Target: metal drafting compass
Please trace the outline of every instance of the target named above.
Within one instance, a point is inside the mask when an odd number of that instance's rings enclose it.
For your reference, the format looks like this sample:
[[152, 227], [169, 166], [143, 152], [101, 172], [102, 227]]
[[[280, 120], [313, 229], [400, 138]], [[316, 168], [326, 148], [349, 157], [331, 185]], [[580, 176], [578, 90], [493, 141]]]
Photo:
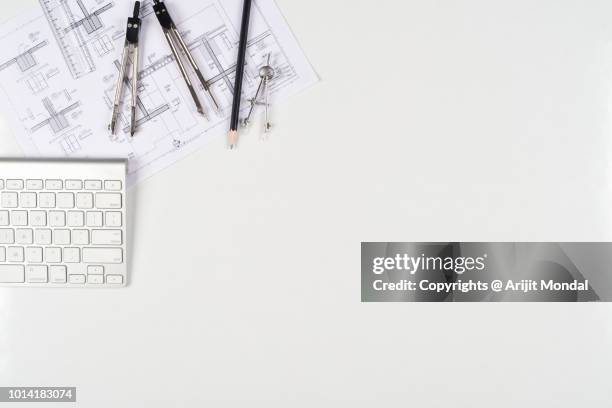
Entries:
[[[254, 97], [249, 100], [250, 104], [250, 108], [247, 117], [242, 121], [242, 125], [245, 127], [249, 126], [252, 115], [256, 105], [264, 105], [265, 111], [265, 119], [264, 132], [267, 133], [271, 130], [272, 126], [269, 119], [269, 107], [270, 85], [271, 80], [275, 77], [275, 70], [270, 66], [271, 54], [268, 54], [268, 56], [266, 64], [260, 68], [259, 73], [260, 81]], [[263, 92], [263, 101], [259, 101], [260, 96]]]
[[153, 8], [163, 30], [166, 39], [185, 82], [194, 101], [197, 109], [200, 114], [205, 115], [202, 105], [196, 93], [193, 85], [190, 79], [185, 66], [180, 56], [179, 49], [180, 49], [195, 72], [204, 89], [208, 94], [214, 105], [215, 111], [219, 111], [219, 106], [209, 86], [191, 53], [171, 17], [163, 1], [158, 0], [154, 0], [154, 4]]
[[140, 10], [140, 2], [136, 0], [134, 8], [133, 16], [128, 18], [125, 43], [121, 63], [118, 81], [117, 82], [112, 117], [109, 129], [114, 136], [120, 108], [121, 99], [124, 83], [129, 84], [126, 71], [130, 54], [133, 54], [132, 59], [131, 101], [131, 116], [130, 135], [134, 136], [136, 125], [136, 110], [138, 82], [139, 50], [139, 36], [141, 25], [141, 19], [139, 18]]

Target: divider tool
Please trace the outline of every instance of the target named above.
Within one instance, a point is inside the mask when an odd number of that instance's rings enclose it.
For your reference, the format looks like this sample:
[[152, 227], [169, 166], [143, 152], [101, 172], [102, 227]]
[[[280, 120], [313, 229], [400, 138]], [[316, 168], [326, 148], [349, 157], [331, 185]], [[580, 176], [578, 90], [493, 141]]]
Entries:
[[171, 17], [163, 1], [158, 0], [154, 0], [154, 4], [153, 8], [163, 30], [166, 39], [169, 45], [175, 60], [185, 81], [199, 113], [205, 115], [204, 110], [187, 72], [186, 68], [181, 59], [178, 50], [180, 48], [192, 67], [201, 83], [214, 105], [215, 111], [219, 111], [219, 106], [209, 86], [191, 53]]
[[131, 121], [130, 130], [131, 136], [134, 136], [136, 124], [136, 113], [138, 80], [139, 52], [139, 36], [141, 25], [141, 19], [139, 18], [140, 10], [140, 1], [135, 1], [133, 16], [128, 19], [127, 23], [126, 36], [119, 76], [117, 83], [111, 123], [108, 128], [114, 136], [115, 130], [120, 108], [121, 99], [124, 83], [128, 83], [126, 75], [127, 66], [130, 53], [133, 53], [132, 62], [131, 99]]

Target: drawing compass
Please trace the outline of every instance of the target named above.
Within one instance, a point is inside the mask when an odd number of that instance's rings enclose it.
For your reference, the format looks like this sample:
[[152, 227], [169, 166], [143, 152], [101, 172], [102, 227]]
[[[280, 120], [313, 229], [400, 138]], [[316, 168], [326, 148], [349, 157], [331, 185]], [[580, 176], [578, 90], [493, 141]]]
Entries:
[[185, 66], [179, 55], [179, 48], [182, 52], [195, 72], [204, 89], [208, 94], [214, 106], [216, 112], [219, 110], [219, 106], [209, 86], [191, 53], [171, 17], [163, 1], [158, 0], [154, 0], [154, 4], [153, 8], [161, 26], [172, 53], [192, 97], [200, 114], [205, 115], [204, 110], [196, 93]]
[[[264, 132], [267, 133], [271, 130], [272, 126], [270, 122], [269, 115], [270, 84], [275, 75], [275, 70], [270, 64], [271, 54], [268, 54], [267, 61], [265, 65], [260, 68], [259, 73], [260, 81], [254, 97], [249, 100], [250, 104], [250, 108], [247, 116], [242, 122], [243, 127], [249, 127], [251, 118], [256, 105], [264, 105], [265, 109], [265, 121]], [[263, 101], [259, 101], [262, 92], [264, 96]]]
[[141, 19], [139, 18], [140, 10], [140, 2], [136, 0], [134, 8], [133, 16], [128, 18], [125, 43], [121, 63], [119, 77], [117, 83], [111, 123], [109, 128], [114, 136], [115, 130], [120, 108], [121, 97], [124, 84], [129, 84], [126, 71], [130, 54], [133, 54], [132, 59], [131, 101], [131, 118], [130, 135], [134, 136], [136, 124], [136, 111], [138, 82], [139, 50], [139, 36], [141, 25]]

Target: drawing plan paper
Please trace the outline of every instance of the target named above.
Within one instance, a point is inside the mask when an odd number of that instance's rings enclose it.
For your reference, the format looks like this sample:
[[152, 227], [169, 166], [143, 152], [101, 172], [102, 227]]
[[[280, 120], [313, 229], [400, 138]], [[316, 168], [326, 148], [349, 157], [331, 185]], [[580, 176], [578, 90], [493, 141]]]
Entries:
[[[126, 22], [133, 9], [133, 2], [122, 0], [40, 0], [40, 7], [6, 22], [0, 28], [0, 87], [2, 108], [25, 155], [31, 157], [129, 157], [129, 182], [132, 186], [197, 149], [213, 136], [225, 135], [231, 109], [242, 0], [193, 0], [167, 1], [168, 8], [222, 109], [217, 113], [213, 111], [211, 103], [192, 71], [193, 84], [199, 87], [198, 95], [208, 116], [208, 120], [198, 114], [153, 11], [152, 0], [142, 1], [141, 14], [143, 24], [140, 40], [139, 88], [137, 102], [137, 131], [134, 138], [129, 137], [130, 86], [125, 85], [122, 108], [115, 137], [111, 138], [108, 128], [125, 35]], [[259, 68], [266, 63], [269, 56], [276, 73], [271, 85], [271, 102], [275, 103], [296, 94], [317, 82], [318, 78], [298, 44], [273, 0], [258, 0], [253, 4], [242, 105], [246, 111], [259, 83]]]

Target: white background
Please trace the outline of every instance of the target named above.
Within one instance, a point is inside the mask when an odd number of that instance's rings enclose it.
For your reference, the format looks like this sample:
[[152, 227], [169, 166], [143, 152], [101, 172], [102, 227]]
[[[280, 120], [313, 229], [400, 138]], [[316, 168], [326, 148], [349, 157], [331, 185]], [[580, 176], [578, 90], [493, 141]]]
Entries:
[[[134, 188], [129, 199], [131, 246], [130, 287], [120, 290], [0, 289], [0, 385], [77, 385], [79, 407], [159, 407], [286, 406], [543, 407], [611, 407], [612, 304], [360, 304], [360, 241], [541, 241], [612, 241], [611, 178], [612, 3], [606, 0], [422, 1], [278, 0], [280, 6], [323, 82], [275, 110], [276, 131], [269, 142], [260, 142], [255, 135], [243, 138], [239, 152], [227, 152], [221, 139]], [[21, 154], [9, 130], [1, 120], [0, 155]], [[36, 3], [2, 1], [3, 19]]]

